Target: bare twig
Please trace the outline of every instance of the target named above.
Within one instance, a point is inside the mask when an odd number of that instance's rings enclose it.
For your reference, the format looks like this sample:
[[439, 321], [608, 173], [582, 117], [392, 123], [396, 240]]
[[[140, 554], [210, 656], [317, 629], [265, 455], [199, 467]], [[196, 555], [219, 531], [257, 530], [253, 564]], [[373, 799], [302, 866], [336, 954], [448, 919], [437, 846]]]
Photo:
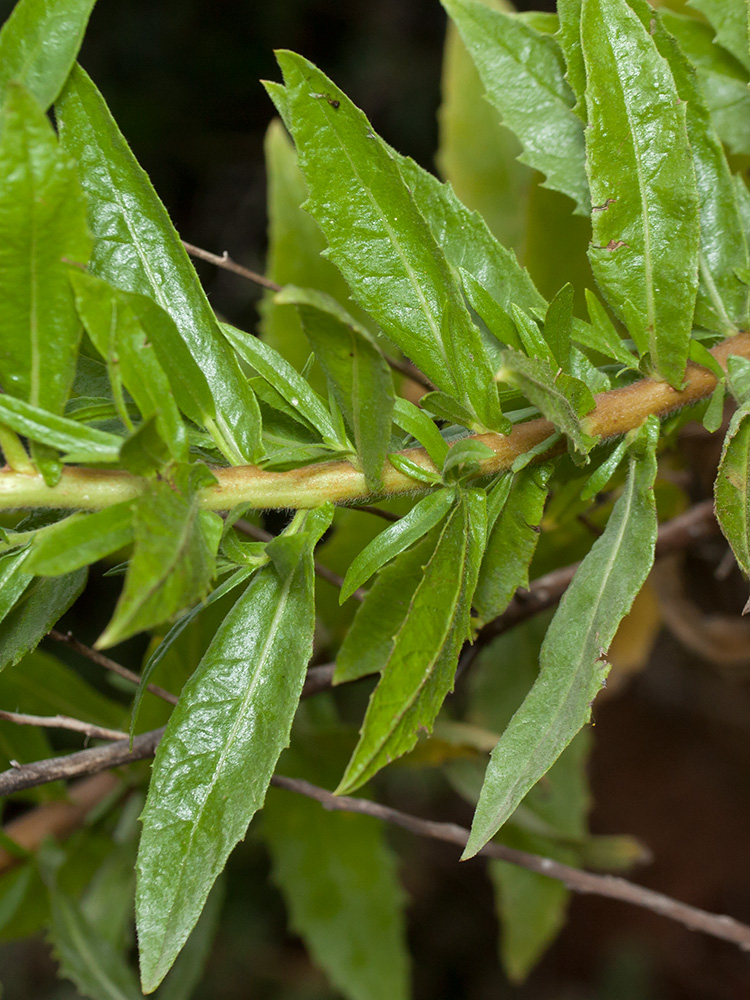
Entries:
[[73, 731], [86, 735], [87, 737], [112, 741], [127, 739], [128, 735], [121, 731], [106, 728], [64, 715], [46, 716], [40, 716], [3, 710], [0, 710], [0, 720], [8, 721], [20, 725], [33, 725], [48, 728], [58, 728]]
[[224, 251], [222, 255], [217, 255], [182, 240], [184, 248], [192, 256], [213, 264], [223, 269], [230, 271], [250, 280], [256, 284], [276, 292], [281, 291], [282, 287], [268, 278], [237, 263]]
[[[233, 523], [238, 529], [259, 541], [271, 541], [274, 536], [244, 519], [239, 519]], [[341, 590], [344, 580], [342, 576], [315, 560], [314, 566], [315, 574]], [[363, 601], [366, 595], [366, 591], [359, 587], [352, 595], [356, 600]]]
[[390, 522], [398, 522], [402, 516], [382, 509], [376, 506], [364, 504], [362, 505], [354, 505], [349, 509], [370, 513]]
[[324, 690], [330, 689], [335, 668], [335, 663], [329, 663], [312, 667], [308, 669], [305, 680], [302, 693], [302, 698], [310, 697]]
[[397, 359], [385, 354], [383, 356], [388, 365], [393, 369], [419, 385], [429, 392], [435, 391], [436, 387], [411, 361]]
[[[96, 650], [77, 640], [70, 632], [63, 633], [53, 629], [48, 633], [48, 637], [64, 644], [92, 662], [112, 672], [138, 686], [141, 681], [140, 676]], [[151, 693], [173, 705], [177, 704], [177, 697], [160, 686], [148, 683], [147, 690]]]
[[[727, 916], [716, 915], [683, 903], [619, 877], [590, 873], [550, 859], [490, 842], [479, 852], [481, 856], [499, 859], [559, 881], [576, 893], [597, 895], [633, 904], [682, 924], [689, 929], [702, 932], [738, 945], [744, 951], [750, 951], [750, 927]], [[272, 785], [307, 796], [321, 803], [326, 809], [347, 811], [367, 815], [401, 827], [418, 835], [451, 843], [463, 848], [468, 841], [469, 830], [455, 824], [424, 820], [369, 800], [335, 795], [305, 781], [277, 775], [272, 778]]]

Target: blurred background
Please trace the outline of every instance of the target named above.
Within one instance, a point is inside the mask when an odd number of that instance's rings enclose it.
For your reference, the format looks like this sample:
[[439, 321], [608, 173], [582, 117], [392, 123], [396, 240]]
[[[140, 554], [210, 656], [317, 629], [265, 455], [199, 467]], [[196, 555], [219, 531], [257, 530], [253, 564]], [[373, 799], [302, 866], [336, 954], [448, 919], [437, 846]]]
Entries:
[[[434, 170], [445, 16], [437, 0], [271, 0], [100, 0], [92, 17], [80, 60], [103, 92], [118, 122], [185, 240], [263, 271], [266, 239], [263, 139], [274, 112], [258, 79], [279, 79], [272, 49], [291, 48], [313, 60], [365, 110], [379, 133], [398, 150]], [[631, 657], [639, 668], [615, 696], [597, 704], [591, 776], [594, 798], [593, 829], [602, 833], [630, 832], [649, 846], [656, 860], [635, 875], [644, 883], [685, 901], [750, 922], [747, 846], [750, 827], [750, 690], [745, 667], [718, 668], [656, 623], [645, 646]], [[650, 915], [599, 899], [575, 899], [560, 939], [524, 986], [511, 986], [501, 972], [497, 956], [498, 933], [490, 889], [480, 861], [458, 866], [454, 850], [396, 832], [393, 838], [403, 857], [403, 880], [411, 899], [410, 917], [416, 1000], [517, 1000], [732, 1000], [750, 995], [750, 964], [738, 951]], [[336, 996], [287, 930], [281, 900], [270, 882], [265, 855], [252, 835], [231, 859], [226, 919], [200, 996], [206, 1000], [253, 997], [259, 1000], [331, 1000]], [[71, 985], [56, 982], [54, 964], [38, 941], [0, 948], [0, 974], [4, 1000], [67, 1000], [77, 995]], [[718, 539], [692, 554], [679, 571], [689, 591], [682, 615], [737, 615], [746, 597], [734, 576], [721, 587], [714, 577], [726, 549]], [[257, 289], [240, 278], [200, 264], [200, 272], [215, 308], [236, 325], [255, 328]], [[411, 812], [467, 823], [468, 811], [443, 785], [424, 789], [403, 780]], [[697, 447], [689, 475], [697, 496], [716, 456]], [[75, 624], [84, 640], [95, 637], [97, 625], [81, 620]], [[0, 20], [4, 20], [14, 3], [0, 0]], [[516, 5], [553, 11], [554, 2]]]

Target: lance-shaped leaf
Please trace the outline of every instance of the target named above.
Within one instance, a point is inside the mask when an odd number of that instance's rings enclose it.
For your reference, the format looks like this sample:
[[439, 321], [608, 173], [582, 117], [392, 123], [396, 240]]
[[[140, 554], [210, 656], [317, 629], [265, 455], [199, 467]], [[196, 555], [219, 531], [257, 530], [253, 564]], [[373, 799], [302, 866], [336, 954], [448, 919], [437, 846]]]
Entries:
[[557, 39], [564, 54], [566, 66], [565, 77], [575, 96], [576, 102], [575, 111], [585, 122], [586, 110], [585, 105], [586, 71], [581, 46], [580, 27], [582, 0], [558, 0], [557, 9], [559, 24]]
[[400, 397], [395, 402], [393, 418], [394, 422], [405, 431], [425, 448], [437, 469], [441, 469], [449, 451], [449, 447], [433, 420], [421, 409], [409, 401]]
[[590, 717], [591, 704], [606, 678], [608, 667], [604, 658], [622, 618], [627, 614], [652, 565], [657, 527], [653, 488], [656, 472], [655, 450], [659, 423], [651, 417], [632, 445], [628, 477], [604, 531], [581, 564], [550, 625], [541, 650], [539, 677], [492, 752], [464, 857], [472, 857], [502, 826], [528, 791], [551, 766]]
[[138, 1000], [142, 995], [138, 987], [135, 975], [122, 956], [86, 917], [75, 901], [56, 889], [51, 893], [51, 920], [49, 935], [53, 950], [60, 964], [61, 973], [75, 984], [81, 994], [94, 1000]]
[[383, 466], [389, 446], [394, 395], [393, 382], [390, 368], [370, 333], [330, 296], [318, 291], [287, 286], [276, 298], [278, 304], [296, 304], [302, 323], [302, 327], [327, 378], [332, 392], [353, 433], [358, 455], [369, 489], [376, 491], [381, 487]]
[[[506, 497], [490, 531], [473, 601], [480, 625], [502, 613], [518, 588], [528, 586], [528, 571], [539, 536], [539, 528], [547, 495], [547, 485], [552, 469], [550, 465], [528, 467], [514, 476]], [[506, 492], [507, 477], [493, 488], [493, 492], [499, 490]], [[493, 506], [491, 493], [487, 507]]]
[[642, 354], [649, 352], [653, 371], [676, 387], [682, 385], [697, 293], [700, 228], [696, 182], [685, 123], [685, 106], [681, 103], [669, 66], [657, 50], [654, 40], [625, 0], [583, 0], [582, 45], [588, 73], [587, 101], [589, 125], [586, 131], [587, 165], [591, 185], [593, 241], [589, 256], [596, 279]]
[[750, 72], [750, 55], [748, 37], [748, 8], [746, 0], [689, 0], [689, 5], [704, 14], [716, 33], [716, 41], [728, 51]]
[[64, 84], [77, 55], [95, 0], [19, 0], [0, 32], [0, 106], [4, 101], [10, 81], [23, 84], [33, 95], [45, 111], [56, 97]]
[[337, 791], [343, 793], [361, 786], [390, 761], [410, 750], [416, 743], [418, 731], [424, 727], [429, 732], [445, 697], [452, 688], [459, 652], [469, 633], [470, 606], [485, 540], [486, 524], [486, 498], [482, 491], [469, 489], [462, 493], [459, 501], [445, 520], [436, 545], [395, 638], [380, 681], [370, 700], [358, 743]]
[[[62, 413], [72, 385], [81, 330], [68, 280], [71, 261], [86, 265], [91, 245], [86, 222], [86, 205], [74, 164], [58, 145], [52, 126], [36, 100], [22, 86], [12, 85], [4, 110], [4, 126], [0, 147], [0, 298], [4, 304], [0, 314], [0, 384], [4, 392], [56, 414]], [[34, 448], [34, 456], [50, 485], [59, 477], [43, 449]]]
[[244, 836], [250, 820], [262, 803], [280, 752], [286, 746], [312, 648], [314, 624], [313, 547], [332, 520], [333, 508], [329, 505], [302, 515], [292, 525], [297, 532], [278, 538], [267, 547], [273, 563], [260, 570], [219, 629], [200, 664], [184, 689], [158, 750], [145, 809], [137, 869], [136, 908], [143, 988], [147, 993], [155, 989], [173, 963], [200, 914], [209, 891], [235, 844]]
[[491, 9], [476, 0], [442, 0], [447, 12], [456, 24], [480, 74], [489, 100], [499, 111], [503, 122], [518, 136], [524, 148], [521, 160], [546, 175], [546, 185], [567, 195], [574, 200], [578, 214], [587, 214], [589, 209], [588, 187], [584, 164], [583, 122], [573, 112], [575, 97], [565, 79], [565, 66], [561, 51], [554, 38], [536, 30], [518, 17]]
[[89, 514], [76, 514], [41, 529], [35, 535], [26, 569], [30, 574], [42, 576], [57, 576], [87, 566], [129, 544], [133, 539], [133, 501], [129, 501]]
[[339, 684], [380, 672], [388, 661], [401, 625], [407, 616], [412, 598], [423, 578], [424, 568], [434, 551], [440, 535], [440, 528], [435, 528], [416, 544], [406, 549], [381, 570], [363, 602], [358, 608], [353, 622], [346, 634], [338, 653], [333, 683]]
[[135, 544], [122, 592], [111, 620], [97, 642], [97, 648], [108, 648], [139, 632], [159, 624], [201, 599], [206, 594], [215, 571], [215, 559], [223, 525], [218, 515], [200, 509], [196, 492], [192, 489], [177, 493], [168, 482], [156, 481], [134, 503], [133, 527]]
[[0, 670], [15, 664], [27, 653], [33, 650], [80, 595], [86, 584], [87, 570], [81, 569], [58, 577], [36, 579], [2, 621], [0, 632]]
[[[91, 264], [93, 273], [126, 290], [148, 295], [172, 317], [186, 346], [184, 379], [194, 390], [202, 421], [227, 459], [235, 465], [255, 461], [261, 456], [260, 417], [257, 402], [234, 356], [220, 332], [217, 321], [165, 209], [117, 127], [99, 91], [80, 67], [74, 68], [55, 108], [63, 146], [79, 161], [83, 186], [89, 201], [89, 225], [97, 238]], [[210, 389], [210, 409], [203, 400], [206, 382]]]
[[574, 339], [581, 344], [621, 363], [627, 368], [639, 371], [638, 360], [624, 345], [621, 337], [602, 304], [590, 289], [585, 289], [585, 296], [591, 324], [576, 324], [574, 332]]
[[723, 533], [730, 545], [738, 564], [745, 574], [750, 576], [750, 404], [745, 403], [733, 416], [725, 438], [719, 470], [715, 485], [715, 495], [716, 515]]
[[89, 463], [117, 462], [123, 438], [55, 414], [11, 396], [0, 395], [0, 422], [33, 441], [42, 443], [63, 452], [63, 461]]
[[556, 372], [548, 360], [536, 357], [529, 357], [509, 349], [503, 353], [503, 366], [495, 377], [499, 380], [514, 385], [562, 432], [566, 435], [579, 453], [586, 455], [596, 441], [586, 433], [580, 419], [595, 407], [594, 398], [585, 383], [562, 372]]
[[289, 912], [291, 926], [303, 939], [315, 963], [325, 971], [335, 989], [350, 1000], [406, 1000], [409, 996], [409, 975], [403, 912], [404, 893], [398, 881], [395, 858], [386, 841], [382, 824], [371, 818], [327, 810], [308, 798], [282, 790], [270, 789], [263, 813], [263, 827], [272, 862], [274, 880], [281, 890]]
[[424, 498], [415, 505], [410, 512], [374, 538], [359, 554], [350, 565], [340, 592], [340, 602], [342, 603], [384, 565], [418, 540], [442, 520], [455, 500], [455, 491], [451, 489], [443, 489]]
[[[121, 381], [132, 397], [145, 423], [153, 416], [160, 436], [167, 446], [172, 459], [177, 462], [188, 462], [188, 445], [186, 432], [175, 403], [169, 382], [160, 363], [155, 345], [141, 322], [137, 309], [141, 297], [115, 289], [102, 280], [84, 273], [73, 273], [71, 279], [75, 293], [78, 312], [96, 348], [108, 364], [113, 387]], [[134, 308], [130, 304], [135, 299]]]
[[33, 576], [25, 571], [24, 565], [29, 555], [29, 546], [13, 551], [7, 552], [0, 557], [0, 623], [6, 617], [30, 584]]
[[[699, 285], [694, 324], [728, 335], [748, 322], [748, 287], [738, 275], [746, 275], [750, 262], [737, 196], [737, 189], [719, 138], [714, 127], [693, 67], [673, 38], [664, 28], [659, 16], [645, 0], [631, 5], [652, 35], [659, 51], [668, 62], [681, 100], [686, 107], [686, 126], [693, 157], [700, 208], [700, 232]], [[747, 8], [743, 0], [739, 0], [745, 12], [745, 46], [747, 50]]]
[[484, 426], [495, 428], [500, 418], [499, 404], [491, 382], [491, 367], [478, 330], [472, 322], [442, 250], [431, 233], [389, 148], [373, 131], [367, 119], [330, 80], [309, 62], [287, 51], [276, 54], [287, 84], [280, 109], [297, 145], [300, 165], [311, 193], [306, 207], [322, 228], [329, 245], [328, 254], [347, 279], [356, 300], [375, 318], [386, 334], [441, 389], [467, 406]]

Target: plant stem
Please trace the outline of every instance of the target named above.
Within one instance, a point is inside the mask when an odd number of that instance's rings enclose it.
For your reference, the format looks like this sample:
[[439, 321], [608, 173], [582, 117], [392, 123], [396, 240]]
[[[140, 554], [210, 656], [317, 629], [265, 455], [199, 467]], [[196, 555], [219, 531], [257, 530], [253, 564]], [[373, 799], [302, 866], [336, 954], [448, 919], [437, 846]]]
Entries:
[[[316, 507], [329, 500], [338, 503], [364, 500], [370, 495], [363, 474], [347, 461], [319, 463], [285, 472], [269, 472], [253, 466], [212, 469], [218, 483], [204, 490], [200, 499], [205, 509], [225, 511], [241, 503], [261, 509], [302, 509]], [[90, 469], [67, 467], [57, 487], [48, 487], [39, 475], [26, 475], [11, 471], [0, 471], [0, 509], [47, 507], [96, 510], [136, 497], [147, 488], [147, 481], [120, 470]], [[665, 416], [682, 407], [708, 397], [716, 386], [716, 377], [705, 367], [690, 363], [687, 368], [685, 388], [678, 392], [664, 382], [648, 379], [596, 396], [596, 407], [584, 420], [586, 432], [604, 439], [617, 436], [641, 425], [649, 415]], [[514, 461], [554, 433], [554, 426], [544, 418], [516, 425], [508, 436], [490, 432], [474, 436], [493, 451], [493, 456], [481, 463], [476, 476], [494, 475], [508, 470]], [[384, 469], [382, 495], [412, 492], [425, 487], [388, 463]], [[740, 333], [716, 346], [711, 352], [723, 368], [730, 354], [750, 358], [750, 333]], [[408, 450], [408, 458], [426, 471], [437, 472], [423, 448]], [[563, 449], [559, 446], [537, 457], [541, 460]]]

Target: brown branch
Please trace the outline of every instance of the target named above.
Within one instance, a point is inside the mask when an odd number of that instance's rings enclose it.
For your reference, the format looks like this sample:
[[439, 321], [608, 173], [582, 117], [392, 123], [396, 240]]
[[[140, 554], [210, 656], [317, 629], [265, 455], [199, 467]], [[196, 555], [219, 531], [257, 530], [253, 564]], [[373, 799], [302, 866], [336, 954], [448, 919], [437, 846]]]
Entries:
[[401, 520], [401, 515], [390, 512], [373, 505], [361, 504], [363, 505], [352, 505], [350, 509], [369, 513], [376, 516], [393, 523], [397, 522]]
[[[130, 670], [98, 651], [77, 640], [70, 632], [62, 633], [53, 629], [46, 635], [54, 640], [65, 644], [75, 652], [101, 667], [114, 673], [137, 686], [142, 682], [138, 674]], [[176, 696], [160, 686], [149, 683], [146, 690], [172, 705], [176, 705], [178, 700]]]
[[[689, 929], [702, 932], [738, 945], [744, 951], [750, 951], [750, 927], [729, 917], [716, 915], [689, 905], [619, 877], [590, 873], [556, 861], [494, 843], [489, 843], [478, 853], [483, 856], [502, 860], [561, 882], [574, 892], [601, 896], [633, 904], [680, 923]], [[417, 835], [444, 841], [465, 848], [470, 831], [455, 824], [424, 820], [369, 800], [335, 795], [306, 781], [275, 775], [272, 779], [272, 785], [307, 796], [321, 803], [328, 810], [339, 810], [367, 815], [401, 827]]]
[[185, 250], [192, 256], [239, 275], [250, 280], [256, 284], [275, 292], [281, 291], [282, 287], [275, 282], [235, 262], [226, 251], [221, 255], [217, 255], [182, 240]]
[[0, 720], [8, 721], [18, 725], [33, 725], [45, 728], [59, 728], [80, 733], [88, 737], [110, 741], [117, 741], [129, 738], [127, 734], [121, 731], [106, 728], [64, 715], [42, 716], [0, 710]]

